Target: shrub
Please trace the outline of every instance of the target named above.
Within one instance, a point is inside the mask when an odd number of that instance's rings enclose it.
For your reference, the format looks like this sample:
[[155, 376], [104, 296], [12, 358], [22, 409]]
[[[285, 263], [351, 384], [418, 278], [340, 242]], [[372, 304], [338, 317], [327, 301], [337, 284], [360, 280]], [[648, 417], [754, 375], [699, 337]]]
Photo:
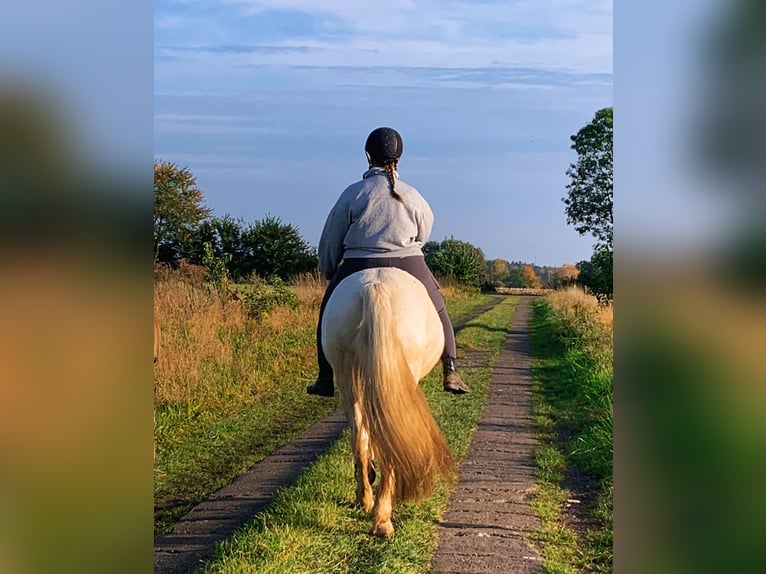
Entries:
[[462, 284], [478, 288], [485, 282], [487, 263], [483, 253], [480, 249], [467, 242], [460, 241], [451, 237], [439, 243], [429, 241], [423, 248], [426, 262], [433, 273], [441, 277], [450, 277]]
[[255, 276], [250, 284], [239, 284], [230, 286], [230, 292], [234, 298], [243, 302], [249, 316], [258, 319], [264, 319], [275, 307], [284, 306], [295, 310], [298, 304], [298, 298], [295, 292], [283, 282], [281, 278], [275, 276], [266, 281]]
[[581, 285], [586, 288], [601, 301], [611, 299], [613, 295], [613, 251], [603, 246], [598, 246], [591, 257], [590, 261], [583, 261], [577, 264], [578, 273], [577, 284]]

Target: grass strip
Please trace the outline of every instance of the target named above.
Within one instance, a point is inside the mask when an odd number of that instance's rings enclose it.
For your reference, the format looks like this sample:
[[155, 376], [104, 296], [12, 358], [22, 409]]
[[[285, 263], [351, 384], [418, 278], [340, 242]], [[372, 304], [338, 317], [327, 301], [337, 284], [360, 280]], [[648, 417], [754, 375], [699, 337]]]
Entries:
[[538, 470], [538, 491], [533, 506], [543, 522], [538, 539], [545, 573], [566, 574], [581, 572], [612, 572], [612, 388], [611, 347], [605, 348], [601, 342], [605, 337], [591, 336], [595, 327], [591, 324], [585, 329], [559, 316], [544, 302], [537, 302], [532, 307], [531, 346], [534, 358], [533, 415], [541, 445], [536, 449], [535, 459]]

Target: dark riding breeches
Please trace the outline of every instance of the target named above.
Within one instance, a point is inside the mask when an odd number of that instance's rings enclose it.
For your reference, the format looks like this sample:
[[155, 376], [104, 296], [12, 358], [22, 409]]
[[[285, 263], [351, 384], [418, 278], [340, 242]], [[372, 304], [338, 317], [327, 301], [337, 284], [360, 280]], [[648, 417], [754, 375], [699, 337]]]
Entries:
[[332, 369], [323, 352], [321, 341], [321, 323], [326, 305], [333, 291], [341, 281], [353, 273], [366, 269], [384, 267], [394, 267], [406, 271], [421, 281], [425, 287], [434, 305], [443, 326], [445, 342], [445, 348], [444, 355], [454, 359], [457, 355], [453, 326], [447, 312], [443, 298], [439, 290], [439, 285], [428, 267], [423, 256], [409, 256], [411, 257], [359, 258], [344, 259], [328, 286], [321, 303], [317, 331], [317, 350], [320, 373], [330, 373]]

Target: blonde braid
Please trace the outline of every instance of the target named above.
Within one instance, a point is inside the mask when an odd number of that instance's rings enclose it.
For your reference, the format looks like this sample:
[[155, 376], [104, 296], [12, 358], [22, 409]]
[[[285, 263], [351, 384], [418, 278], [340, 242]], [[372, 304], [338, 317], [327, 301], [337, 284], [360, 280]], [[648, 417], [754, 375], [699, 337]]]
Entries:
[[393, 161], [385, 163], [383, 167], [389, 181], [391, 194], [395, 199], [401, 203], [404, 203], [403, 199], [395, 190], [395, 177], [394, 173], [398, 163], [397, 160], [393, 160]]

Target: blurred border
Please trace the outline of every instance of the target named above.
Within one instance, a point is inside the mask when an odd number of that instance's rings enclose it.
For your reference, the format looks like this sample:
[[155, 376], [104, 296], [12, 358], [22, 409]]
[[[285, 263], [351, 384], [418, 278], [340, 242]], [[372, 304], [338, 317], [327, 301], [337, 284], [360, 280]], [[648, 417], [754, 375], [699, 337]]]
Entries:
[[152, 570], [152, 376], [150, 354], [152, 307], [151, 233], [153, 142], [153, 6], [146, 0], [130, 2], [83, 0], [62, 3], [49, 0], [12, 3], [4, 8], [0, 28], [0, 252], [2, 267], [0, 294], [0, 461], [0, 572], [9, 573], [59, 572], [64, 573], [147, 572]]
[[766, 363], [762, 360], [766, 342], [766, 213], [764, 195], [766, 103], [766, 9], [754, 0], [619, 3], [615, 10], [615, 471], [615, 571], [665, 573], [748, 572], [761, 571], [762, 526], [766, 521], [766, 499], [760, 486], [766, 461]]

